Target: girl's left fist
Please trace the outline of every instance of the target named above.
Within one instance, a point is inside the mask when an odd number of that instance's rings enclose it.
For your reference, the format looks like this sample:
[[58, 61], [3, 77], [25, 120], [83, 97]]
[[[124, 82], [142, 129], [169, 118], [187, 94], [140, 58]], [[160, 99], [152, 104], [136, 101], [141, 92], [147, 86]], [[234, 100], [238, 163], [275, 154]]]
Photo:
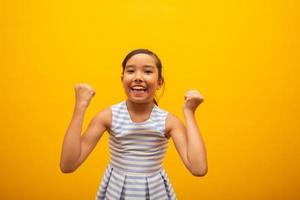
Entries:
[[195, 111], [198, 106], [204, 101], [204, 97], [196, 90], [188, 90], [185, 95], [185, 97], [184, 110], [188, 110]]

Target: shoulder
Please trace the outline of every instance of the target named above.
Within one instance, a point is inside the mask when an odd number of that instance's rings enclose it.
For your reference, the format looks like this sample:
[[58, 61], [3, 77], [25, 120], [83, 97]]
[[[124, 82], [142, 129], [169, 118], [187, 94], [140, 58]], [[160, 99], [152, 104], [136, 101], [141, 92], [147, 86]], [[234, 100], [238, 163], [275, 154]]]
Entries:
[[118, 102], [114, 104], [113, 104], [109, 107], [113, 109], [123, 108], [125, 106], [126, 102], [125, 99], [124, 101]]
[[162, 108], [157, 106], [156, 104], [154, 108], [154, 113], [157, 114], [162, 117], [166, 117], [167, 116], [169, 112], [166, 110]]
[[112, 117], [112, 112], [111, 107], [107, 107], [101, 110], [95, 115], [93, 120], [97, 123], [104, 125], [107, 129], [108, 131], [111, 125]]
[[113, 116], [118, 114], [120, 112], [124, 112], [125, 106], [125, 101], [121, 101], [121, 102], [116, 103], [109, 106], [101, 110], [96, 114], [95, 118], [96, 118], [103, 122], [105, 126], [107, 129], [108, 130], [110, 129], [112, 124], [112, 120]]
[[184, 125], [180, 119], [175, 115], [169, 112], [168, 113], [168, 114], [166, 118], [166, 133], [168, 136], [172, 136], [172, 133], [175, 131], [173, 130], [182, 129], [184, 128]]

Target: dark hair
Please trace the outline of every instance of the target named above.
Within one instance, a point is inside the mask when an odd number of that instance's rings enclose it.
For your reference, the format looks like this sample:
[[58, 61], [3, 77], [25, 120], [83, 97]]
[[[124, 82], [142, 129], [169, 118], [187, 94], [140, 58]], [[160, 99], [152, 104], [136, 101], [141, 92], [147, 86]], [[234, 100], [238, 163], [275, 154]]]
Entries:
[[[137, 54], [146, 54], [154, 57], [155, 59], [156, 66], [158, 70], [158, 79], [163, 81], [162, 82], [164, 85], [164, 79], [162, 75], [162, 64], [158, 56], [153, 52], [147, 49], [136, 49], [134, 50], [133, 50], [127, 54], [122, 63], [122, 76], [124, 73], [124, 71], [127, 63], [130, 58]], [[157, 100], [154, 98], [153, 100], [156, 105], [158, 105]]]

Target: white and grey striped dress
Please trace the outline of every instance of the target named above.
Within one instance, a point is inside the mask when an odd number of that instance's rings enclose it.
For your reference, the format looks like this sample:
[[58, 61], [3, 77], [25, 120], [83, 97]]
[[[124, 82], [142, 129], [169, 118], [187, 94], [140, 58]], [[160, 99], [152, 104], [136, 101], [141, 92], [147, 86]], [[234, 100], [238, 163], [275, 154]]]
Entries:
[[109, 131], [110, 161], [106, 169], [97, 193], [96, 200], [166, 200], [174, 200], [176, 197], [174, 190], [162, 165], [162, 161], [168, 145], [168, 139], [165, 135], [165, 122], [168, 112], [159, 108], [155, 104], [148, 120], [141, 122], [133, 122], [130, 117], [125, 101], [111, 106], [112, 112], [112, 121], [111, 130]]

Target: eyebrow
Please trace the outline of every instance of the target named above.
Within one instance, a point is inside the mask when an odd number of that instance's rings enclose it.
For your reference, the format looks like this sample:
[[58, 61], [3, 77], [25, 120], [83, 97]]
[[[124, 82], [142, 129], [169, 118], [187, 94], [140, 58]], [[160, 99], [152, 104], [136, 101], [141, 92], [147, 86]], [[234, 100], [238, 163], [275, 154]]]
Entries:
[[[147, 64], [142, 66], [145, 68], [154, 68], [154, 66], [152, 65]], [[125, 68], [128, 68], [133, 67], [134, 69], [135, 65], [126, 65]]]

